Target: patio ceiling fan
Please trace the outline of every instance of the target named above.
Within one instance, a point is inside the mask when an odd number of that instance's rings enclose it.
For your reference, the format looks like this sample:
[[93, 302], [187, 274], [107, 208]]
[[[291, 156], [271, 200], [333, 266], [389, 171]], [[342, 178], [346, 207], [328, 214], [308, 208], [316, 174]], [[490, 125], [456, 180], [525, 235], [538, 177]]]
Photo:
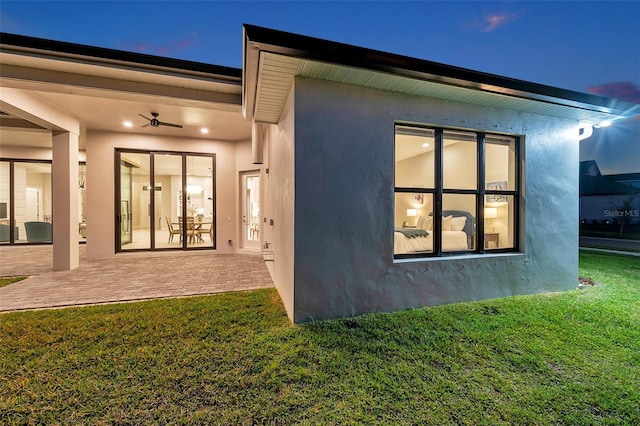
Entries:
[[159, 113], [154, 112], [150, 112], [153, 118], [149, 118], [142, 114], [137, 114], [140, 116], [144, 118], [150, 122], [140, 127], [150, 127], [148, 126], [154, 127], [165, 126], [178, 128], [182, 128], [184, 126], [180, 125], [166, 122], [159, 121], [157, 118], [159, 115]]

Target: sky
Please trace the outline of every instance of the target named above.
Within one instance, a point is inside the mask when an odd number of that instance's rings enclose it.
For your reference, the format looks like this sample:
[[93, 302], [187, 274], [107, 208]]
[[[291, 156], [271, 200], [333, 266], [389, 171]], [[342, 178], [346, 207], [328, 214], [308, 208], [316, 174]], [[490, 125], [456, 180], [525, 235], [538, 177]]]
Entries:
[[[242, 24], [247, 23], [428, 60], [557, 87], [640, 103], [640, 1], [281, 1], [19, 1], [1, 0], [0, 5], [0, 30], [4, 32], [240, 68], [242, 64]], [[640, 172], [640, 118], [632, 122], [596, 130], [594, 136], [581, 143], [581, 160], [595, 160], [604, 174]]]

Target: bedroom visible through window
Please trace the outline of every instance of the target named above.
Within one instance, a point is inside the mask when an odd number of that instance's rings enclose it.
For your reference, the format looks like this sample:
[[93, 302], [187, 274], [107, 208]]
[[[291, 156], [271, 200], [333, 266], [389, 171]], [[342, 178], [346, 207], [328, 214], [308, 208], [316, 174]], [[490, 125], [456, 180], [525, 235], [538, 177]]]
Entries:
[[492, 134], [481, 132], [399, 124], [395, 128], [395, 201], [394, 224], [394, 257], [399, 258], [410, 258], [460, 254], [516, 251], [518, 246], [519, 176], [518, 167], [519, 139], [514, 136]]

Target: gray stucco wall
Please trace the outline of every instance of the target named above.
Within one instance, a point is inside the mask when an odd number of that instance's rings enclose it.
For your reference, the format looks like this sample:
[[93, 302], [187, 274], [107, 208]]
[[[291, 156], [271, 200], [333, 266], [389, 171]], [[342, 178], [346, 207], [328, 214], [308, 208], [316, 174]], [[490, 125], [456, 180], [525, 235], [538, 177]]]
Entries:
[[[374, 90], [298, 77], [295, 82], [295, 186], [294, 321], [299, 322], [415, 307], [576, 288], [578, 275], [578, 152], [577, 125], [574, 121]], [[514, 254], [393, 262], [393, 227], [394, 125], [396, 121], [411, 122], [524, 135], [521, 253]]]
[[265, 171], [268, 170], [262, 182], [263, 198], [263, 214], [267, 221], [262, 227], [262, 243], [268, 245], [267, 251], [273, 253], [272, 278], [290, 318], [293, 322], [294, 300], [294, 189], [295, 185], [294, 166], [294, 102], [293, 91], [291, 91], [284, 106], [278, 125], [269, 126], [269, 134], [265, 142]]

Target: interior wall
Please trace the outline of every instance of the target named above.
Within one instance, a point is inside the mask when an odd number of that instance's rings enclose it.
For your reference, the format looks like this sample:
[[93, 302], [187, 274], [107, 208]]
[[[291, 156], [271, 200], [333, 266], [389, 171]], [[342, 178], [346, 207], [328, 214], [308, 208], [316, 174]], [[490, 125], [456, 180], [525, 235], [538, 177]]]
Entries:
[[[570, 289], [577, 286], [578, 249], [578, 157], [577, 123], [569, 120], [356, 87], [297, 77], [295, 84], [295, 300], [294, 321], [350, 316], [375, 311], [385, 311], [455, 302]], [[500, 133], [523, 135], [523, 165], [521, 253], [443, 258], [417, 261], [395, 261], [393, 257], [394, 195], [394, 125], [396, 121], [428, 124], [447, 127], [451, 124]]]
[[236, 174], [236, 142], [222, 142], [203, 139], [194, 139], [170, 137], [158, 137], [154, 135], [119, 133], [95, 131], [88, 131], [86, 146], [87, 178], [87, 217], [87, 259], [109, 258], [115, 255], [115, 187], [115, 148], [198, 153], [216, 153], [216, 175], [217, 253], [234, 253], [234, 248], [225, 242], [235, 239], [237, 225], [236, 206], [237, 202], [235, 178]]

